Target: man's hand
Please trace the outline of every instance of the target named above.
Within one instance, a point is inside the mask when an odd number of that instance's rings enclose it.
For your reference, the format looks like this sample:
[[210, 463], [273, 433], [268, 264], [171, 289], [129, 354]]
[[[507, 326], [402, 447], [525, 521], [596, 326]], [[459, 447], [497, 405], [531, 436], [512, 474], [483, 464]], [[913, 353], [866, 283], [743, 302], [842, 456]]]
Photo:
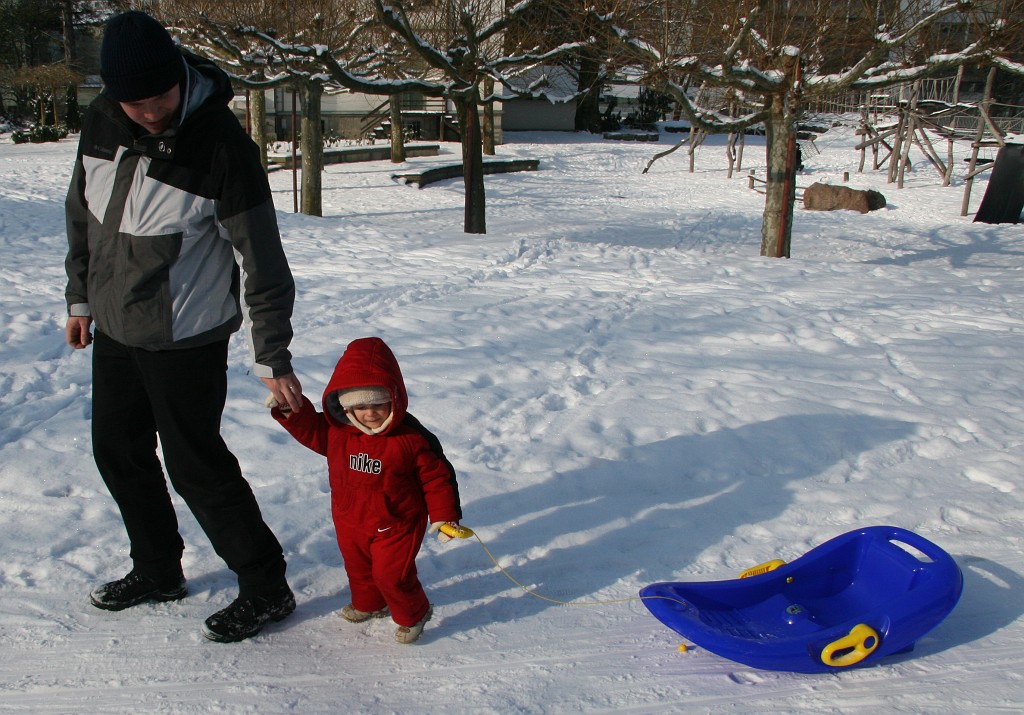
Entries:
[[296, 413], [300, 411], [302, 404], [302, 389], [300, 383], [294, 372], [286, 375], [274, 378], [260, 378], [270, 390], [278, 405], [287, 406], [291, 412]]
[[85, 316], [70, 316], [66, 324], [66, 342], [75, 349], [82, 349], [88, 346], [92, 343], [91, 325], [92, 321], [91, 317]]

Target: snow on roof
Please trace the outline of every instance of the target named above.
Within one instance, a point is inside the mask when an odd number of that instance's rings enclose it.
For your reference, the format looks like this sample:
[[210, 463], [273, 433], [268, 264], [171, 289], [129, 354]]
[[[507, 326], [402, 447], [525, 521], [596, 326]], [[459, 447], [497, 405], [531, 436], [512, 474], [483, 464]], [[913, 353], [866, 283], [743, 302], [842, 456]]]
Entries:
[[577, 90], [577, 80], [568, 70], [558, 65], [544, 65], [542, 66], [532, 66], [514, 74], [510, 73], [505, 75], [505, 79], [514, 89], [524, 92], [537, 87], [541, 82], [549, 95], [574, 95]]

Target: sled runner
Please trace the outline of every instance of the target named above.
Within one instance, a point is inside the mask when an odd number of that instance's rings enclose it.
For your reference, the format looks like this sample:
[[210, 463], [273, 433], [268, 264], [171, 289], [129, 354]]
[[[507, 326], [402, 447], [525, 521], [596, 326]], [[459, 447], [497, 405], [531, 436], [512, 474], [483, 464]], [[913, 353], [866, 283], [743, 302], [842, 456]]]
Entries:
[[872, 526], [846, 533], [821, 544], [789, 564], [776, 560], [748, 570], [737, 579], [706, 582], [664, 582], [645, 586], [639, 593], [651, 613], [666, 625], [703, 648], [730, 659], [757, 668], [811, 673], [830, 672], [857, 665], [873, 664], [885, 656], [911, 650], [915, 642], [941, 622], [957, 604], [963, 587], [962, 573], [950, 555], [935, 544], [910, 531], [890, 526]]

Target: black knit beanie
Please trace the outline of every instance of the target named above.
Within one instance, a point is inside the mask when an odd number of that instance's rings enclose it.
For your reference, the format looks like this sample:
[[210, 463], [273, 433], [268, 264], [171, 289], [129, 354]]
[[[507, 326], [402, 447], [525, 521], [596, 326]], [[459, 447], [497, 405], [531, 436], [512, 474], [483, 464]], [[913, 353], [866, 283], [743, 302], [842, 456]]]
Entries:
[[184, 61], [181, 53], [166, 29], [152, 17], [140, 11], [129, 11], [111, 18], [107, 24], [102, 43], [100, 59], [100, 72], [107, 94], [116, 101], [129, 102], [155, 97], [166, 92], [184, 77]]

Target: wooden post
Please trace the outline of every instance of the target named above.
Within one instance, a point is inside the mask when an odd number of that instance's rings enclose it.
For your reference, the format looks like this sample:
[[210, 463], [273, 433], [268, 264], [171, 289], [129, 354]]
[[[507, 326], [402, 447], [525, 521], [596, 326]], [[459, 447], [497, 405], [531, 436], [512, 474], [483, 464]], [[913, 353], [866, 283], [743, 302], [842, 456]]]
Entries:
[[905, 124], [907, 120], [905, 108], [901, 99], [898, 109], [899, 115], [899, 119], [893, 140], [893, 146], [889, 158], [888, 183], [893, 183], [897, 180], [899, 159], [902, 154], [902, 147], [901, 143], [905, 130]]
[[[868, 105], [864, 104], [862, 107], [862, 115], [861, 122], [863, 142], [866, 142], [870, 134], [868, 119]], [[866, 156], [866, 144], [862, 143], [860, 152], [860, 156], [858, 168], [858, 173], [863, 173]]]
[[954, 169], [954, 141], [952, 137], [947, 140], [947, 161], [946, 174], [943, 180], [943, 186], [948, 186], [951, 182]]
[[986, 125], [983, 119], [982, 107], [986, 107], [991, 101], [991, 93], [997, 68], [992, 67], [987, 78], [982, 102], [979, 108], [978, 126], [972, 148], [968, 171], [968, 177], [965, 182], [965, 187], [960, 216], [968, 216], [970, 197], [972, 188], [980, 145], [984, 135]]
[[904, 135], [900, 138], [902, 150], [898, 161], [898, 177], [897, 188], [903, 188], [906, 168], [909, 163], [909, 154], [916, 128], [916, 116], [917, 102], [920, 92], [921, 84], [919, 80], [914, 83], [911, 96], [906, 109], [906, 121], [904, 125]]
[[736, 140], [736, 133], [729, 133], [726, 146], [726, 152], [728, 165], [727, 172], [727, 178], [732, 178], [734, 172], [736, 161], [736, 152], [735, 148]]
[[[727, 162], [728, 160], [727, 178], [732, 178], [736, 164], [736, 146], [737, 136], [735, 132], [730, 132], [727, 139], [726, 148]], [[735, 100], [731, 100], [729, 106], [729, 117], [732, 118], [736, 116], [737, 110]]]
[[695, 169], [695, 149], [696, 127], [691, 123], [689, 134], [689, 143], [688, 147], [689, 163], [689, 173], [694, 173]]

